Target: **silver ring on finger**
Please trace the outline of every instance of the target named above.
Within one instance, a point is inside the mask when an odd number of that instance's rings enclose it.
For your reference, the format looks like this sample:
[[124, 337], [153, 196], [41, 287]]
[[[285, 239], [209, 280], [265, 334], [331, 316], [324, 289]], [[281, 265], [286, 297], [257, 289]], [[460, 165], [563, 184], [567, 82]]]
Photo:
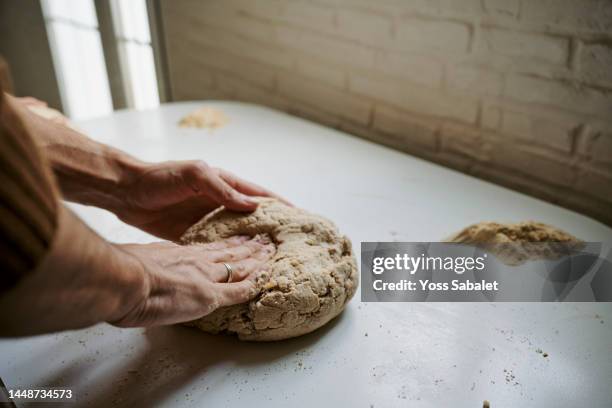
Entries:
[[225, 266], [227, 273], [226, 283], [228, 283], [232, 282], [233, 274], [233, 268], [227, 263], [223, 263], [224, 267]]

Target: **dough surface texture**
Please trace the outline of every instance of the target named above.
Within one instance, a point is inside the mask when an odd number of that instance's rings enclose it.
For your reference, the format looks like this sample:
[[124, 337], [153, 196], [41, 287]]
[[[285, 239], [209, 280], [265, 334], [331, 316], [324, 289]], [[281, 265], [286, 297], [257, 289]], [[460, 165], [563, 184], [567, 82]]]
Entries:
[[223, 209], [209, 215], [189, 229], [181, 239], [181, 243], [187, 245], [213, 242], [236, 235], [266, 236], [276, 245], [276, 254], [268, 261], [267, 270], [257, 278], [258, 295], [250, 302], [218, 309], [206, 317], [187, 323], [209, 333], [235, 333], [241, 340], [258, 341], [269, 341], [285, 339], [309, 333], [322, 326], [339, 314], [354, 294], [358, 283], [357, 268], [350, 241], [340, 233], [333, 223], [326, 219], [297, 208], [290, 207], [276, 200], [262, 198], [256, 211], [249, 214], [240, 214]]
[[471, 225], [446, 239], [445, 242], [451, 242], [469, 244], [481, 247], [490, 251], [496, 255], [499, 260], [509, 265], [519, 265], [530, 260], [545, 259], [557, 259], [583, 247], [583, 242], [572, 235], [547, 224], [531, 221], [527, 221], [514, 224], [505, 224], [493, 222], [483, 222]]

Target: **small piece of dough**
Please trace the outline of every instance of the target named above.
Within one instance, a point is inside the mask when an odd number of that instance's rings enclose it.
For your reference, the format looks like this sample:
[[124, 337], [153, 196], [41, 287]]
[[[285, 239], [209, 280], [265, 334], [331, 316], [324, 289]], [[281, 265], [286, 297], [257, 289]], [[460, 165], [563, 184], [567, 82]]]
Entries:
[[545, 259], [556, 259], [566, 255], [570, 252], [583, 247], [583, 242], [570, 234], [546, 224], [532, 221], [527, 221], [514, 224], [504, 224], [493, 222], [482, 222], [469, 226], [445, 240], [445, 242], [463, 243], [478, 246], [488, 250], [495, 254], [503, 263], [510, 265], [519, 265], [530, 260]]
[[349, 240], [341, 235], [333, 223], [326, 219], [297, 208], [290, 207], [276, 200], [262, 198], [256, 211], [250, 214], [236, 213], [223, 209], [211, 214], [190, 228], [181, 239], [181, 243], [188, 245], [213, 242], [236, 235], [265, 235], [276, 245], [276, 252], [268, 263], [267, 271], [261, 274], [257, 280], [258, 295], [250, 302], [219, 309], [209, 315], [188, 324], [210, 333], [228, 332], [237, 334], [240, 339], [252, 341], [268, 341], [285, 339], [309, 333], [322, 326], [340, 313], [356, 291], [358, 276], [356, 263]]
[[211, 129], [216, 129], [225, 125], [229, 121], [226, 115], [220, 110], [210, 107], [205, 106], [194, 111], [182, 118], [179, 122], [180, 127], [206, 128]]

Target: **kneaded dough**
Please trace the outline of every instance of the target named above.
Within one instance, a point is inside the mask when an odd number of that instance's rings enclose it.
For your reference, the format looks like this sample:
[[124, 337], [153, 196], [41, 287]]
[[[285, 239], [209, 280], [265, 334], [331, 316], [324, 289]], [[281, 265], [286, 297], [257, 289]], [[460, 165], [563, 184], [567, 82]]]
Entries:
[[464, 243], [481, 247], [490, 251], [496, 255], [498, 259], [508, 265], [519, 265], [530, 260], [545, 259], [557, 259], [583, 247], [584, 243], [572, 235], [552, 226], [543, 223], [532, 221], [527, 221], [514, 224], [505, 224], [493, 222], [482, 222], [469, 226], [448, 238], [444, 242]]
[[357, 268], [350, 241], [340, 233], [333, 223], [326, 219], [297, 208], [290, 207], [274, 199], [261, 199], [257, 210], [249, 214], [232, 212], [224, 209], [211, 214], [190, 228], [181, 239], [182, 244], [191, 245], [201, 243], [209, 243], [236, 235], [265, 235], [276, 245], [276, 253], [268, 263], [267, 271], [258, 276], [256, 285], [259, 293], [251, 302], [218, 309], [209, 315], [188, 324], [210, 333], [234, 333], [242, 340], [257, 341], [269, 341], [285, 339], [309, 333], [322, 326], [339, 314], [354, 294], [358, 283]]

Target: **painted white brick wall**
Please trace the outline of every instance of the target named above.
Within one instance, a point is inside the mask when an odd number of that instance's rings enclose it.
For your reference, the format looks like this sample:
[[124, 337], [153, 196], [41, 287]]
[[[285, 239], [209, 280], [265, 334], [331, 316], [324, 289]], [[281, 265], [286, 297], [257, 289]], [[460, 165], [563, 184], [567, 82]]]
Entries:
[[612, 225], [612, 0], [213, 0], [203, 1], [179, 0], [161, 3], [168, 56], [172, 96], [175, 100], [217, 98], [242, 100], [268, 105], [348, 132], [581, 211]]

